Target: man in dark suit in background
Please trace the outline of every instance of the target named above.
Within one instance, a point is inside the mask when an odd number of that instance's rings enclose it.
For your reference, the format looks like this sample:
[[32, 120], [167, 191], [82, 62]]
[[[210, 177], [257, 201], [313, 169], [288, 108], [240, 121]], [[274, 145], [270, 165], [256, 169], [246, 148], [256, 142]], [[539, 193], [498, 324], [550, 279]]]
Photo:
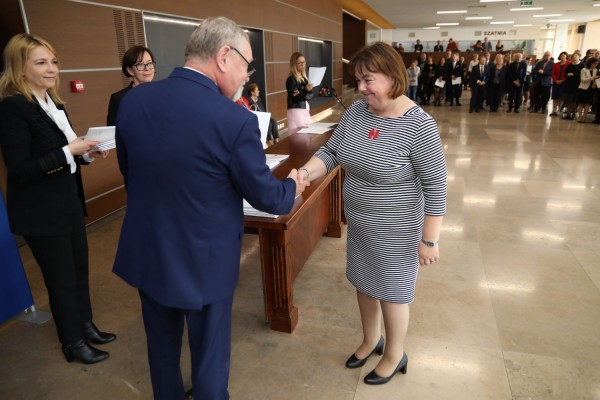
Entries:
[[470, 79], [471, 94], [470, 107], [469, 113], [478, 112], [482, 109], [486, 91], [486, 84], [488, 80], [489, 72], [488, 68], [486, 65], [486, 56], [480, 56], [478, 60], [480, 63], [472, 68], [469, 79]]
[[250, 62], [252, 54], [247, 34], [231, 20], [219, 17], [203, 20], [189, 38], [185, 51], [185, 68], [175, 68], [168, 79], [142, 85], [127, 94], [122, 101], [117, 119], [116, 132], [118, 161], [127, 187], [127, 207], [113, 271], [139, 290], [147, 339], [148, 357], [155, 399], [178, 400], [184, 398], [184, 388], [180, 364], [180, 354], [185, 320], [188, 328], [194, 396], [201, 399], [229, 399], [228, 382], [230, 365], [232, 304], [239, 273], [243, 223], [242, 199], [247, 199], [255, 208], [274, 214], [287, 214], [293, 207], [295, 196], [305, 188], [296, 182], [297, 170], [292, 170], [287, 179], [280, 181], [273, 177], [266, 163], [256, 115], [232, 102], [254, 70]]
[[444, 46], [441, 42], [440, 40], [437, 40], [436, 44], [433, 51], [436, 52], [443, 52], [444, 50]]
[[[458, 51], [454, 51], [456, 52], [452, 52], [452, 58], [446, 62], [446, 85], [447, 89], [446, 94], [446, 101], [450, 103], [450, 106], [452, 106], [455, 99], [457, 106], [461, 106], [460, 99], [460, 87], [462, 82], [463, 72], [462, 66], [459, 60], [459, 55]], [[461, 83], [453, 84], [452, 81], [458, 78], [461, 78]]]
[[537, 88], [534, 112], [538, 112], [541, 108], [541, 113], [546, 114], [547, 104], [549, 100], [552, 86], [552, 71], [554, 63], [550, 58], [552, 54], [548, 51], [543, 53], [543, 58], [533, 67], [532, 75], [534, 78], [534, 84]]
[[509, 103], [507, 112], [513, 112], [518, 113], [521, 106], [523, 95], [523, 87], [527, 70], [527, 62], [522, 60], [522, 53], [513, 53], [513, 62], [508, 66], [507, 75], [507, 85], [509, 89]]

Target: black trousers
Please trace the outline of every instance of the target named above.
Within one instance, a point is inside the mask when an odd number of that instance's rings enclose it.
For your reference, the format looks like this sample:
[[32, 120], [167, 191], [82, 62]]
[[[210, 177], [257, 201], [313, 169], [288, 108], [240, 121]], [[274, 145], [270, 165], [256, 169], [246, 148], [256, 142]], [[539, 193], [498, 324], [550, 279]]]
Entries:
[[84, 338], [83, 333], [83, 323], [92, 320], [92, 314], [88, 278], [88, 247], [85, 226], [81, 206], [72, 216], [72, 234], [49, 236], [25, 236], [26, 241], [30, 248], [36, 261], [40, 267], [47, 290], [51, 309], [60, 342], [64, 344], [74, 343]]
[[522, 86], [516, 87], [513, 83], [508, 84], [511, 85], [509, 95], [509, 103], [508, 110], [513, 110], [518, 111], [521, 106], [523, 97]]
[[539, 88], [539, 90], [535, 107], [535, 111], [538, 111], [540, 109], [544, 111], [547, 109], [547, 104], [550, 98], [551, 86], [543, 86], [540, 84], [538, 90]]
[[486, 92], [485, 85], [478, 85], [475, 83], [471, 83], [471, 91], [470, 108], [470, 112], [474, 111], [478, 111], [483, 109], [483, 104]]

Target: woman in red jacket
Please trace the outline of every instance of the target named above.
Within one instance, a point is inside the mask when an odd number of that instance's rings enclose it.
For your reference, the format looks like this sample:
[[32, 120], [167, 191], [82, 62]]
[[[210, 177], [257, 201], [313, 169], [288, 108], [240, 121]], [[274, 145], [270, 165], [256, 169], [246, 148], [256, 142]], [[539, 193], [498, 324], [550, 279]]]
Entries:
[[564, 85], [566, 81], [566, 74], [567, 66], [571, 63], [567, 59], [568, 53], [564, 51], [559, 54], [559, 61], [553, 65], [552, 74], [552, 79], [553, 83], [552, 88], [553, 110], [550, 114], [551, 116], [555, 116], [559, 115], [563, 105], [564, 89]]

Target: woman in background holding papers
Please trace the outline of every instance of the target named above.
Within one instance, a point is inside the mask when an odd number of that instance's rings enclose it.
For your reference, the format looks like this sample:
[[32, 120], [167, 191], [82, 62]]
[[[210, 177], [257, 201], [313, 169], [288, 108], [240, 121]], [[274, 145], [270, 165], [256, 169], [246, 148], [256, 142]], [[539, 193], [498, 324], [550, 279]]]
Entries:
[[286, 81], [287, 97], [287, 119], [288, 133], [292, 134], [307, 126], [312, 122], [310, 114], [310, 108], [308, 102], [312, 97], [312, 93], [313, 85], [308, 82], [308, 78], [306, 74], [306, 61], [304, 55], [299, 52], [295, 52], [291, 55], [290, 62], [290, 73]]
[[[408, 360], [404, 345], [409, 319], [409, 305], [414, 299], [414, 293], [419, 265], [430, 265], [439, 259], [438, 243], [443, 218], [446, 208], [446, 167], [442, 145], [436, 122], [418, 106], [404, 95], [408, 85], [408, 76], [401, 57], [390, 45], [378, 42], [360, 51], [350, 63], [354, 69], [359, 91], [365, 96], [348, 108], [330, 139], [305, 166], [298, 169], [299, 182], [317, 179], [339, 165], [346, 171], [343, 191], [344, 209], [348, 224], [347, 235], [347, 265], [346, 276], [356, 288], [364, 339], [345, 364], [349, 368], [361, 368], [373, 353], [384, 354], [374, 370], [364, 377], [364, 382], [371, 385], [387, 383], [397, 372], [406, 373]], [[385, 352], [381, 326], [382, 317], [385, 325]]]
[[84, 219], [85, 205], [80, 165], [88, 164], [95, 158], [105, 158], [108, 152], [90, 151], [98, 142], [78, 139], [71, 126], [58, 93], [58, 55], [50, 44], [38, 36], [27, 34], [18, 34], [9, 41], [4, 51], [4, 73], [0, 79], [0, 145], [7, 170], [7, 208], [11, 232], [24, 237], [40, 267], [48, 293], [50, 306], [64, 355], [69, 362], [76, 360], [88, 364], [105, 360], [109, 354], [93, 347], [88, 343], [101, 344], [111, 342], [117, 337], [113, 334], [100, 332], [93, 323], [88, 281], [88, 249]]
[[124, 55], [122, 61], [122, 71], [125, 76], [133, 79], [130, 85], [123, 89], [112, 94], [109, 103], [107, 118], [107, 126], [115, 126], [119, 105], [126, 93], [134, 87], [144, 83], [151, 82], [155, 74], [155, 63], [153, 54], [150, 49], [140, 45], [136, 45], [127, 50]]

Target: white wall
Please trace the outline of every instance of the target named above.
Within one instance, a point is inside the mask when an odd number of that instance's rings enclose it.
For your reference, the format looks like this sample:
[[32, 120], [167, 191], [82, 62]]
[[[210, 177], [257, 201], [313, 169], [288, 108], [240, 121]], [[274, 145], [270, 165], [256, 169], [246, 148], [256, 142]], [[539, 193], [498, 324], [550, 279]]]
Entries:
[[595, 21], [587, 23], [586, 30], [585, 35], [584, 33], [583, 43], [581, 47], [582, 55], [585, 55], [585, 52], [589, 49], [596, 49], [600, 48], [600, 21]]
[[[419, 39], [422, 41], [432, 41], [441, 40], [447, 44], [448, 38], [452, 38], [456, 41], [469, 41], [474, 43], [476, 40], [481, 39], [485, 36], [488, 36], [489, 41], [495, 44], [498, 39], [502, 39], [504, 41], [536, 39], [538, 37], [539, 27], [515, 27], [511, 25], [498, 25], [494, 26], [486, 25], [485, 26], [464, 28], [458, 27], [442, 27], [436, 30], [410, 29], [401, 29], [391, 30], [392, 34], [392, 41], [404, 42]], [[447, 32], [449, 36], [441, 37], [441, 32]], [[415, 38], [409, 37], [409, 33], [415, 33]], [[506, 34], [499, 34], [494, 32], [506, 32]], [[492, 32], [491, 34], [485, 35], [484, 32]], [[482, 33], [476, 36], [477, 31]]]

